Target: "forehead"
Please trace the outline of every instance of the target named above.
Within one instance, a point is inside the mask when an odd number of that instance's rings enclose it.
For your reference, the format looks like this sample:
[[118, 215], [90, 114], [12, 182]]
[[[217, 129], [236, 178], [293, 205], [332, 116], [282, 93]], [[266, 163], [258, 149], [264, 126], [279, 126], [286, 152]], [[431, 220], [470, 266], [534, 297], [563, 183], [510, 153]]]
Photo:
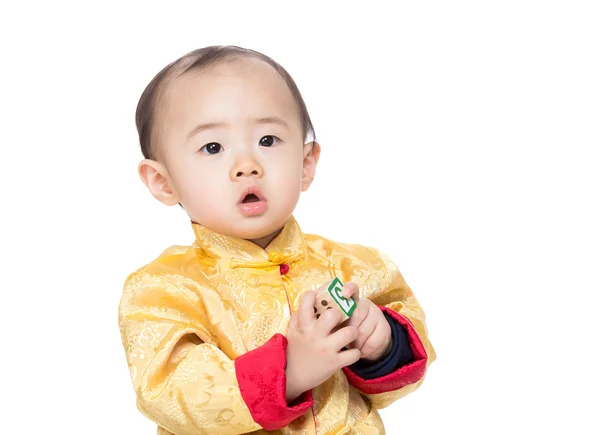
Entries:
[[229, 124], [244, 123], [254, 118], [277, 116], [284, 118], [289, 124], [300, 124], [300, 119], [297, 105], [284, 79], [269, 65], [257, 59], [238, 59], [197, 71], [190, 71], [172, 80], [167, 86], [159, 103], [159, 117], [163, 124], [161, 129], [184, 131], [192, 129], [200, 122], [224, 122]]

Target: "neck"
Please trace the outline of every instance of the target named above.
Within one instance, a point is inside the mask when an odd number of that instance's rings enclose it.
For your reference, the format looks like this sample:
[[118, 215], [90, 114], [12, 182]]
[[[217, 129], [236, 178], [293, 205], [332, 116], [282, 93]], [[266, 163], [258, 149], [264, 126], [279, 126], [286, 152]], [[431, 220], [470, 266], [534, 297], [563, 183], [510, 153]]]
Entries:
[[249, 241], [259, 246], [263, 249], [264, 249], [279, 235], [283, 228], [282, 226], [282, 228], [269, 235], [265, 236], [261, 238], [253, 239], [249, 239]]

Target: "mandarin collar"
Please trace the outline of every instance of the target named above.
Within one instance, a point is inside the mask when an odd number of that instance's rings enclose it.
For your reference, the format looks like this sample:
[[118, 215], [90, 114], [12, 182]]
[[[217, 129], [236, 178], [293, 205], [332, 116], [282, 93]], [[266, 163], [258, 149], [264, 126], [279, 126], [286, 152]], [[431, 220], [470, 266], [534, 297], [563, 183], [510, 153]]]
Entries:
[[231, 267], [263, 267], [274, 266], [297, 261], [305, 257], [307, 247], [303, 235], [298, 224], [292, 215], [281, 231], [265, 249], [247, 240], [217, 233], [200, 224], [192, 222], [192, 226], [196, 239], [196, 244], [201, 248], [212, 258], [231, 259]]

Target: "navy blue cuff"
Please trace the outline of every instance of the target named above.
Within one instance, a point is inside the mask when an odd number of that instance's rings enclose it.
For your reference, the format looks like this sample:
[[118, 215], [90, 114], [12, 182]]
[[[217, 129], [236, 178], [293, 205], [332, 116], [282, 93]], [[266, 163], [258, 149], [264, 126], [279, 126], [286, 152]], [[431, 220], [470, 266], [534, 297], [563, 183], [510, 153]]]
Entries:
[[388, 355], [377, 361], [373, 361], [362, 359], [348, 367], [357, 375], [366, 380], [378, 378], [392, 373], [401, 367], [413, 361], [413, 354], [409, 342], [407, 333], [402, 326], [389, 315], [385, 313], [383, 313], [391, 328], [391, 334], [392, 348]]

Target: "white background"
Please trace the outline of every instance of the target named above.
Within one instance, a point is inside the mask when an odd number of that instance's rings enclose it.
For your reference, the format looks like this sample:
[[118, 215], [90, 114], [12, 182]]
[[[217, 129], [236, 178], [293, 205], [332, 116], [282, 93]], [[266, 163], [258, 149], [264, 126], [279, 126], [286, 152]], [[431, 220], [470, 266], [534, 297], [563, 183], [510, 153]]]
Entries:
[[316, 182], [294, 212], [305, 232], [376, 247], [392, 255], [426, 311], [431, 338], [439, 355], [421, 389], [382, 412], [389, 434], [600, 433], [600, 425], [591, 413], [600, 409], [598, 293], [600, 289], [600, 157], [600, 15], [597, 1], [515, 1], [424, 1], [392, 6], [370, 0], [354, 7], [349, 3], [267, 2], [119, 2], [111, 3], [3, 2], [0, 8], [0, 113], [2, 210], [1, 239], [1, 433], [152, 434], [156, 427], [137, 412], [118, 329], [117, 308], [125, 276], [174, 244], [190, 244], [193, 235], [182, 209], [165, 207], [153, 199], [137, 177], [136, 166], [141, 157], [134, 124], [135, 105], [146, 83], [166, 64], [194, 48], [216, 44], [234, 44], [259, 50], [279, 61], [295, 78], [307, 102], [323, 151]]

